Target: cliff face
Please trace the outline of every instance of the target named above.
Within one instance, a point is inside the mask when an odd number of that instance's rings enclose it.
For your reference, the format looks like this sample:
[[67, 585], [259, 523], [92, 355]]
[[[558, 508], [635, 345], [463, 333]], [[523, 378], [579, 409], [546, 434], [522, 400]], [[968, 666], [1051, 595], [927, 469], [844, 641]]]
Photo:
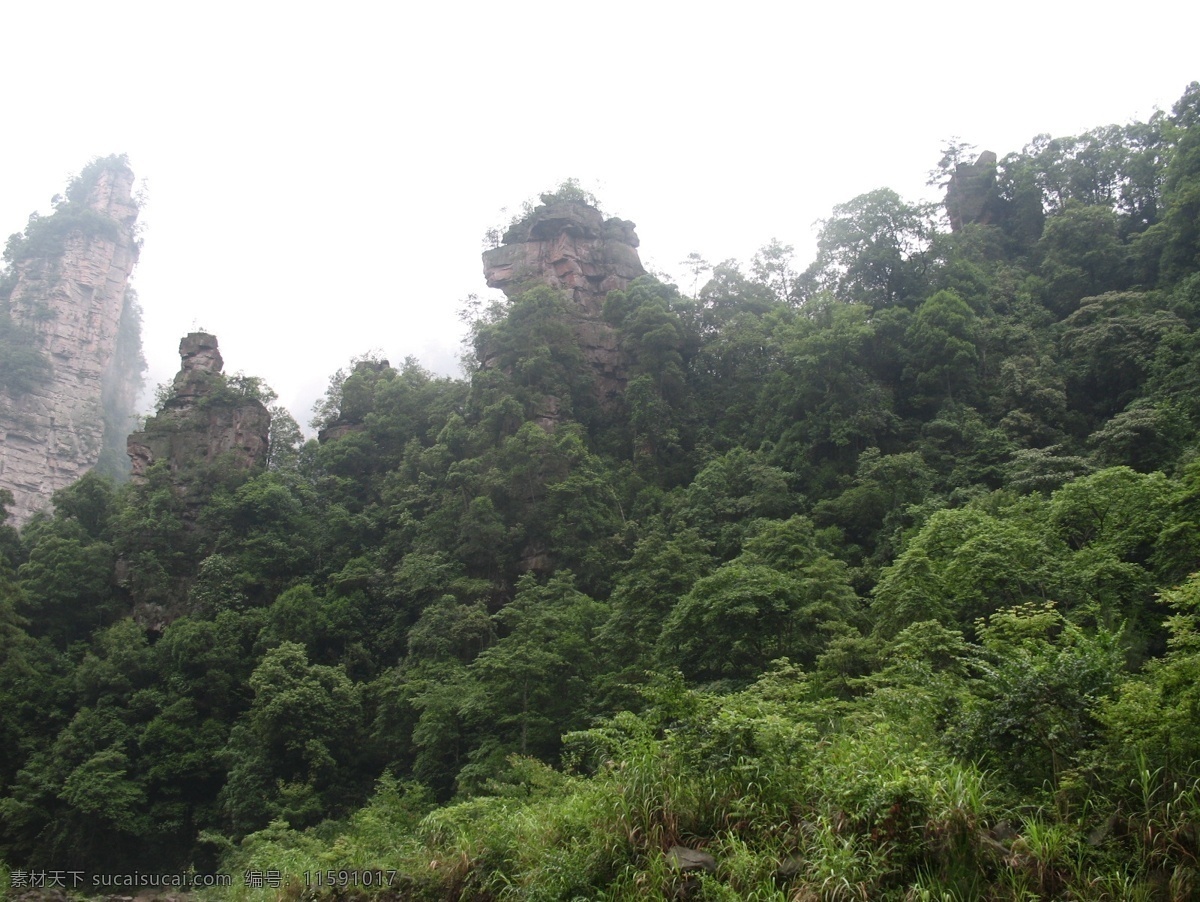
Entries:
[[180, 474], [224, 455], [236, 466], [249, 468], [266, 464], [271, 416], [262, 402], [255, 398], [242, 396], [230, 387], [222, 375], [223, 362], [215, 335], [197, 332], [188, 334], [180, 342], [181, 369], [174, 379], [171, 394], [155, 417], [147, 420], [144, 430], [127, 436], [127, 449], [135, 481], [142, 479], [150, 465], [161, 460], [166, 461], [172, 474]]
[[[625, 289], [633, 279], [645, 274], [637, 250], [639, 243], [633, 222], [612, 218], [605, 220], [598, 210], [582, 202], [547, 199], [548, 203], [539, 206], [505, 233], [501, 246], [483, 252], [483, 267], [488, 287], [501, 289], [510, 298], [535, 285], [546, 285], [566, 292], [574, 302], [577, 315], [572, 325], [584, 357], [595, 370], [601, 403], [609, 401], [623, 392], [626, 380], [615, 330], [602, 319], [603, 304], [609, 291]], [[553, 421], [556, 415], [552, 410], [543, 418]], [[553, 408], [554, 398], [546, 402]]]
[[132, 197], [133, 174], [119, 157], [89, 165], [48, 218], [32, 218], [24, 236], [11, 240], [6, 255], [9, 267], [0, 290], [0, 316], [10, 359], [20, 356], [23, 368], [11, 367], [0, 381], [0, 486], [14, 493], [13, 517], [18, 526], [50, 501], [50, 496], [96, 466], [113, 438], [128, 431], [141, 383], [142, 364], [138, 312], [127, 283], [139, 253], [134, 230], [139, 209]]

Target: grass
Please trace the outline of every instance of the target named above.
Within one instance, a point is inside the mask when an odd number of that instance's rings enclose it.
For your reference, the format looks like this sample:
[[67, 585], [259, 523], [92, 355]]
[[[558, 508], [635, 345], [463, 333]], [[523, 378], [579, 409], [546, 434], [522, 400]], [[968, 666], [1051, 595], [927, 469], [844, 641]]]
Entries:
[[[404, 876], [402, 899], [568, 900], [725, 899], [801, 902], [864, 900], [1188, 899], [1196, 890], [1197, 783], [1164, 782], [1161, 773], [1146, 767], [1123, 797], [1131, 812], [1122, 820], [1113, 815], [1119, 803], [1078, 789], [1082, 802], [1068, 809], [1048, 797], [1044, 806], [1013, 811], [1014, 790], [931, 740], [920, 713], [910, 722], [863, 716], [828, 721], [823, 733], [815, 728], [802, 693], [789, 694], [786, 675], [771, 677], [769, 693], [758, 688], [715, 697], [692, 691], [642, 715], [623, 714], [594, 729], [567, 738], [569, 768], [562, 772], [531, 759], [511, 758], [504, 779], [488, 785], [489, 794], [435, 808], [423, 789], [384, 780], [370, 803], [347, 821], [297, 833], [278, 823], [246, 840], [229, 861], [239, 870], [270, 866], [286, 870], [288, 898], [313, 898], [298, 876], [321, 869], [395, 870]], [[676, 844], [706, 851], [717, 861], [712, 874], [682, 874], [666, 853]], [[267, 899], [271, 893], [237, 890], [238, 899]], [[988, 832], [1003, 820], [1017, 826], [1008, 832]], [[1125, 827], [1096, 831], [1095, 826], [1117, 821]]]

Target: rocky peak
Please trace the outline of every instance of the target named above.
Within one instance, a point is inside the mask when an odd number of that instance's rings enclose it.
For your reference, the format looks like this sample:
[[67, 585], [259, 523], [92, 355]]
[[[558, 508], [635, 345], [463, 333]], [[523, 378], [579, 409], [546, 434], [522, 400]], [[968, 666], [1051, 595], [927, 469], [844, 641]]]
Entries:
[[[509, 299], [539, 284], [563, 291], [574, 301], [576, 314], [572, 326], [584, 358], [593, 366], [600, 403], [609, 404], [623, 392], [627, 379], [615, 329], [602, 319], [604, 301], [611, 290], [623, 290], [636, 278], [646, 273], [637, 251], [639, 243], [633, 222], [614, 218], [605, 219], [598, 209], [584, 202], [543, 195], [544, 202], [504, 232], [501, 245], [483, 252], [483, 267], [488, 287], [501, 289]], [[544, 428], [552, 429], [558, 418], [558, 398], [545, 398], [535, 418]]]
[[223, 369], [223, 360], [218, 347], [216, 337], [208, 333], [197, 332], [190, 333], [181, 340], [179, 350], [181, 361], [181, 368], [173, 382], [173, 396], [170, 401], [174, 406], [179, 407], [211, 391], [213, 376], [220, 375]]
[[0, 281], [0, 353], [9, 365], [0, 371], [0, 486], [14, 493], [12, 513], [18, 526], [50, 502], [50, 496], [99, 464], [114, 475], [128, 473], [120, 447], [132, 423], [143, 367], [138, 310], [127, 284], [140, 249], [135, 230], [139, 207], [132, 194], [134, 177], [123, 156], [94, 160], [69, 186], [64, 197], [56, 197], [52, 216], [32, 216], [24, 233], [8, 245], [9, 268]]
[[223, 362], [216, 337], [208, 333], [196, 332], [187, 335], [180, 342], [181, 367], [172, 384], [172, 391], [156, 415], [148, 419], [143, 430], [128, 436], [127, 447], [135, 481], [143, 479], [148, 468], [157, 461], [165, 460], [172, 474], [184, 475], [225, 455], [236, 466], [248, 469], [266, 464], [271, 415], [261, 401], [232, 389], [222, 374]]
[[138, 214], [138, 207], [132, 196], [134, 181], [134, 173], [127, 167], [102, 168], [88, 188], [88, 193], [83, 202], [88, 209], [101, 214], [115, 222], [130, 229], [135, 225]]
[[632, 280], [646, 273], [636, 249], [639, 243], [633, 222], [612, 218], [605, 220], [599, 210], [583, 202], [555, 200], [547, 194], [549, 202], [538, 206], [527, 216], [512, 225], [505, 233], [500, 246], [486, 251], [483, 256], [484, 273], [489, 287], [501, 289], [510, 298], [535, 284], [541, 284], [566, 291], [590, 316], [600, 317], [607, 292], [626, 288]]

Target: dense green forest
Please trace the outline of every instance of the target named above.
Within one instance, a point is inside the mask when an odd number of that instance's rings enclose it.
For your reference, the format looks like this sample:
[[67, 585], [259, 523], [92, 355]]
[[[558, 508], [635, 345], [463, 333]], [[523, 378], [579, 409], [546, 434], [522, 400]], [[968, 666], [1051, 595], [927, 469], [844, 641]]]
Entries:
[[[1065, 138], [1040, 137], [993, 163], [952, 145], [931, 178], [975, 186], [972, 210], [913, 204], [884, 188], [837, 205], [820, 227], [816, 261], [801, 271], [775, 241], [746, 267], [698, 261], [694, 298], [648, 275], [609, 295], [603, 311], [627, 363], [627, 387], [617, 403], [600, 403], [564, 297], [545, 287], [471, 310], [467, 376], [457, 380], [366, 359], [334, 376], [316, 419], [327, 440], [302, 443], [295, 429], [275, 428], [269, 466], [249, 471], [219, 461], [189, 473], [186, 493], [161, 464], [125, 487], [91, 475], [57, 494], [54, 509], [17, 531], [0, 526], [0, 848], [7, 875], [52, 868], [98, 873], [225, 871], [236, 897], [471, 899], [1188, 899], [1200, 894], [1200, 381], [1200, 83], [1193, 83], [1170, 112]], [[129, 614], [155, 603], [188, 613], [152, 628]], [[551, 430], [535, 421], [552, 396], [559, 418]]]

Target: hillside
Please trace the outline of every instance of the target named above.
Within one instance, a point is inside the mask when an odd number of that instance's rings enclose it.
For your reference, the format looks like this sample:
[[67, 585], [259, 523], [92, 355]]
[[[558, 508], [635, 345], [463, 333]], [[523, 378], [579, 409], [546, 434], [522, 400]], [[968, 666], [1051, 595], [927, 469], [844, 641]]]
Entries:
[[697, 261], [695, 297], [642, 272], [634, 223], [601, 213], [598, 201], [569, 182], [526, 207], [483, 257], [488, 279], [507, 299], [468, 310], [470, 355], [464, 379], [435, 378], [414, 362], [360, 358], [332, 377], [309, 442], [277, 414], [265, 456], [213, 439], [274, 400], [259, 380], [224, 375], [212, 335], [187, 336], [183, 369], [144, 432], [130, 439], [139, 478], [120, 487], [93, 473], [54, 493], [54, 509], [0, 536], [0, 851], [15, 895], [32, 869], [69, 868], [84, 874], [230, 873], [237, 898], [1188, 899], [1200, 890], [1200, 721], [1197, 711], [1200, 520], [1200, 83], [1192, 83], [1171, 112], [1066, 138], [1039, 137], [1007, 156], [951, 145], [935, 171], [945, 204], [912, 204], [885, 187], [838, 204], [821, 226], [816, 259], [802, 269], [774, 242], [748, 265]]

